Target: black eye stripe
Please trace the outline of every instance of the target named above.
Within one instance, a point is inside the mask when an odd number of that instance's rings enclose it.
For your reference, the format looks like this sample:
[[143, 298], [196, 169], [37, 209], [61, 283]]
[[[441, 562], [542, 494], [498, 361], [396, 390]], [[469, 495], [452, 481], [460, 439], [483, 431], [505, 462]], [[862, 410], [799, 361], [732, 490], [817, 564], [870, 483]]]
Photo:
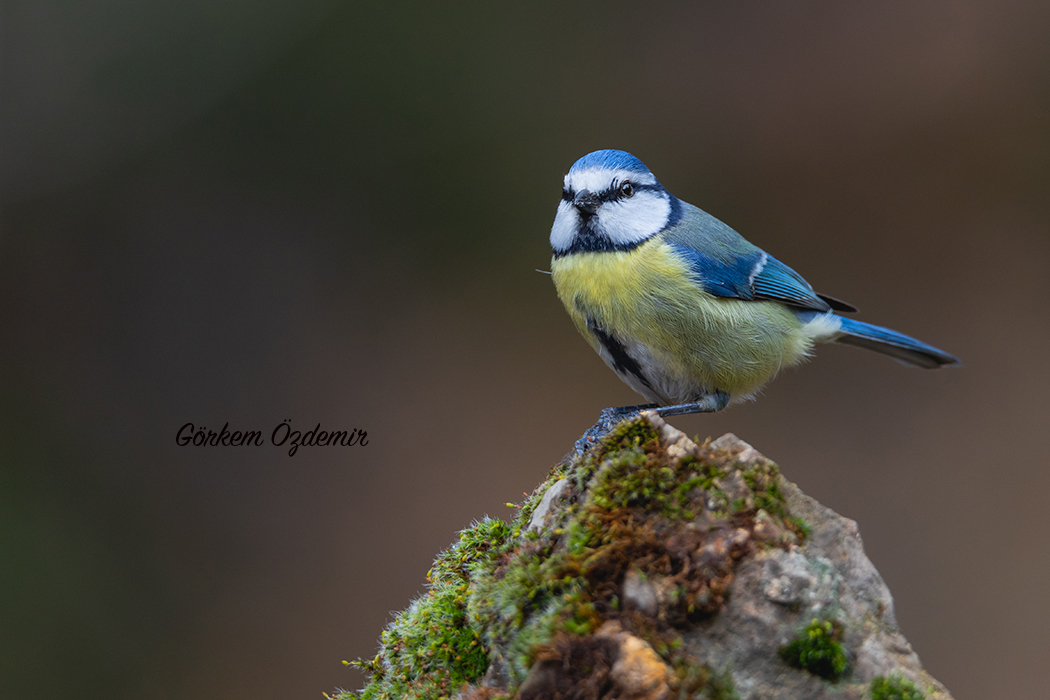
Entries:
[[[621, 183], [615, 183], [613, 187], [602, 191], [598, 196], [599, 201], [604, 202], [620, 201], [628, 198], [620, 189]], [[662, 189], [659, 185], [639, 184], [631, 182], [635, 194], [644, 191], [658, 192]]]
[[[621, 182], [614, 182], [611, 187], [601, 191], [596, 196], [597, 200], [604, 203], [622, 200], [627, 198], [620, 190]], [[632, 186], [635, 194], [645, 191], [654, 192], [660, 192], [664, 189], [658, 184], [641, 184], [631, 181]], [[562, 201], [570, 203], [575, 199], [576, 191], [571, 188], [563, 188], [561, 197]]]

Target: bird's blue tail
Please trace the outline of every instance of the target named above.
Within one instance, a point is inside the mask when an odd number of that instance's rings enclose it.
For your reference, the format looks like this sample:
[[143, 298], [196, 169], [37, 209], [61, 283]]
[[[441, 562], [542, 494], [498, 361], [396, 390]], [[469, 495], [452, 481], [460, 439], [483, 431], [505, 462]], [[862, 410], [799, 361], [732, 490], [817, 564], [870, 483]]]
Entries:
[[907, 364], [927, 368], [935, 368], [959, 364], [958, 358], [937, 348], [895, 331], [840, 316], [841, 322], [841, 335], [835, 338], [835, 342], [861, 347], [893, 357]]

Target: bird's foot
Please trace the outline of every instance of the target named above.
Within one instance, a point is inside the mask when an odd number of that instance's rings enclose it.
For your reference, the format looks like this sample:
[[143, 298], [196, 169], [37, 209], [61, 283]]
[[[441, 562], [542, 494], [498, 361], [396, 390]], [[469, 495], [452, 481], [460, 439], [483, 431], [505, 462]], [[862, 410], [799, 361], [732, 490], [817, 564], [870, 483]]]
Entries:
[[605, 408], [600, 413], [599, 420], [590, 428], [583, 435], [575, 444], [576, 453], [580, 455], [610, 432], [615, 425], [644, 411], [653, 410], [662, 417], [698, 413], [718, 412], [729, 404], [730, 398], [728, 393], [719, 391], [704, 396], [698, 401], [682, 404], [660, 407], [656, 404], [650, 404]]
[[610, 432], [615, 425], [628, 418], [637, 415], [643, 411], [657, 409], [657, 404], [644, 404], [640, 405], [605, 408], [601, 411], [597, 422], [583, 434], [581, 438], [576, 441], [575, 445], [576, 453], [580, 455]]

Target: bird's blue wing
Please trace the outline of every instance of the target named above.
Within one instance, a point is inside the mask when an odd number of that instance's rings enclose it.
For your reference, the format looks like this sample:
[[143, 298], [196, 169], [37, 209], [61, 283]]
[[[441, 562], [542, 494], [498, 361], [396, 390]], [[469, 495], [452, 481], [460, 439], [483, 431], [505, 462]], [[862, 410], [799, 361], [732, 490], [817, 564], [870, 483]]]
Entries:
[[753, 301], [776, 301], [796, 308], [829, 312], [833, 307], [817, 294], [801, 275], [744, 239], [727, 225], [696, 208], [683, 203], [683, 215], [680, 221], [664, 233], [665, 239], [686, 262], [704, 291], [716, 296]]
[[726, 256], [715, 256], [676, 242], [671, 242], [671, 246], [677, 254], [687, 261], [689, 268], [705, 291], [716, 296], [749, 300], [754, 300], [754, 291], [750, 283], [751, 273], [764, 255], [761, 250], [750, 254]]
[[805, 309], [827, 311], [831, 309], [830, 305], [816, 294], [811, 286], [795, 271], [774, 258], [767, 255], [764, 265], [755, 277], [753, 284], [755, 299], [779, 301], [783, 303]]

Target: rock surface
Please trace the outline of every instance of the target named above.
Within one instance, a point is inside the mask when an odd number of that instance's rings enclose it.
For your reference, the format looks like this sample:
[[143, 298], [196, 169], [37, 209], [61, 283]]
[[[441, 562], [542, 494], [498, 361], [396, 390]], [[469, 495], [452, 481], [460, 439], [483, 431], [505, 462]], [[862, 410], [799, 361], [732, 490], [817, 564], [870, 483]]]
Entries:
[[[362, 694], [367, 698], [460, 696], [466, 698], [606, 698], [656, 700], [686, 697], [751, 700], [850, 698], [951, 700], [948, 691], [926, 672], [896, 623], [890, 591], [865, 554], [856, 524], [814, 501], [780, 475], [777, 466], [731, 433], [700, 446], [652, 413], [621, 426], [588, 452], [557, 467], [524, 505], [516, 525], [487, 520], [470, 529], [435, 563], [431, 592], [399, 617], [384, 634], [381, 651], [374, 661], [358, 663], [374, 676]], [[444, 633], [439, 619], [468, 621], [471, 633], [438, 644]], [[472, 661], [467, 671], [456, 664], [469, 653]]]
[[[785, 480], [781, 488], [790, 512], [806, 521], [812, 532], [804, 544], [756, 552], [738, 566], [729, 603], [710, 623], [684, 634], [687, 650], [705, 664], [733, 667], [736, 689], [742, 698], [784, 698], [867, 697], [866, 688], [874, 677], [898, 674], [926, 690], [926, 698], [951, 698], [947, 690], [924, 670], [919, 659], [897, 626], [890, 590], [864, 552], [857, 524], [806, 496], [796, 485]], [[813, 617], [834, 619], [843, 625], [842, 645], [852, 660], [852, 674], [837, 684], [786, 666], [776, 652], [797, 633], [798, 627]], [[711, 447], [724, 449], [745, 464], [766, 458], [731, 433], [711, 443]]]

